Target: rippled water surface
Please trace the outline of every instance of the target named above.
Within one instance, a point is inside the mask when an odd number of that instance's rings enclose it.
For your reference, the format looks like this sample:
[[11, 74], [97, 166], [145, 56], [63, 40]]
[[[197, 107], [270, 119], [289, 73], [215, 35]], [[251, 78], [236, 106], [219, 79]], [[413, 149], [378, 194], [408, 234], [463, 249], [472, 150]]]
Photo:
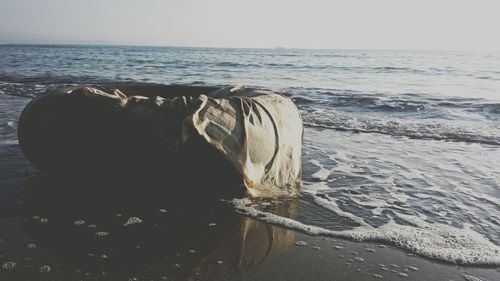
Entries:
[[29, 167], [17, 150], [16, 129], [19, 113], [30, 98], [50, 88], [64, 84], [124, 82], [207, 85], [243, 84], [274, 89], [289, 94], [302, 112], [305, 126], [303, 154], [303, 186], [298, 215], [292, 219], [276, 215], [267, 209], [270, 204], [281, 204], [277, 201], [246, 200], [233, 202], [238, 211], [265, 221], [312, 233], [361, 240], [375, 240], [393, 244], [421, 255], [451, 262], [474, 264], [500, 264], [500, 53], [407, 51], [240, 49], [84, 46], [0, 46], [0, 152], [5, 156], [0, 161], [2, 180], [22, 175]]

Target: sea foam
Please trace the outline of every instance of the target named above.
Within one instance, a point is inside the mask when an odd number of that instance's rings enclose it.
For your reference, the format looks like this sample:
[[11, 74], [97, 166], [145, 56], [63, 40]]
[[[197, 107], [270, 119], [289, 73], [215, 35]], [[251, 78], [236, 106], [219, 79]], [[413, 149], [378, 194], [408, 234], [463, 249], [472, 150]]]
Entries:
[[392, 221], [379, 227], [374, 227], [363, 225], [352, 230], [345, 230], [339, 231], [302, 223], [296, 220], [284, 217], [268, 212], [258, 210], [250, 206], [252, 202], [248, 199], [235, 199], [230, 202], [238, 212], [264, 222], [281, 226], [308, 234], [336, 237], [360, 241], [383, 241], [413, 252], [422, 256], [458, 264], [477, 265], [500, 265], [500, 247], [494, 244], [480, 234], [467, 227], [462, 229], [438, 223], [432, 224], [421, 220], [413, 219], [417, 226], [401, 225]]

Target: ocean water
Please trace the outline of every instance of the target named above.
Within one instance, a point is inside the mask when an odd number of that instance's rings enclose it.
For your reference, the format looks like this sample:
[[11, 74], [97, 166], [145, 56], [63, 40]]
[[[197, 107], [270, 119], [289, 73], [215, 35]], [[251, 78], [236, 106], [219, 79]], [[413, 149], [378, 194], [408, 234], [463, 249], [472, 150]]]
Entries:
[[[16, 135], [17, 119], [25, 104], [33, 97], [51, 88], [69, 84], [127, 83], [131, 82], [219, 86], [231, 84], [242, 84], [273, 89], [288, 94], [302, 111], [305, 128], [303, 152], [303, 188], [298, 203], [298, 210], [293, 217], [272, 211], [289, 199], [246, 199], [230, 202], [234, 210], [262, 221], [287, 227], [313, 235], [320, 235], [390, 244], [422, 256], [452, 263], [478, 265], [500, 265], [500, 53], [433, 51], [250, 49], [185, 48], [114, 46], [58, 46], [2, 45], [0, 52], [0, 181], [29, 176], [31, 167], [19, 152]], [[8, 191], [1, 191], [3, 204], [7, 204]]]

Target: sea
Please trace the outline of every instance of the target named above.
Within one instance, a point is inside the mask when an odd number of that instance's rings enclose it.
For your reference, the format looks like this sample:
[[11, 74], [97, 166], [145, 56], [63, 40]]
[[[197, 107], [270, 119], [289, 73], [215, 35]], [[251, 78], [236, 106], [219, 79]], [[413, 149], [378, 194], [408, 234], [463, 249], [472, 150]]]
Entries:
[[[302, 188], [295, 214], [291, 217], [275, 211], [287, 198], [246, 198], [227, 202], [234, 211], [257, 220], [308, 234], [359, 241], [373, 241], [394, 246], [414, 254], [448, 263], [472, 265], [500, 265], [500, 52], [381, 50], [318, 50], [278, 48], [258, 49], [74, 45], [0, 45], [0, 181], [7, 182], [12, 179], [29, 176], [32, 169], [20, 151], [16, 133], [18, 118], [25, 105], [33, 98], [51, 89], [70, 84], [131, 83], [151, 83], [205, 86], [246, 85], [278, 91], [290, 97], [300, 109], [304, 123]], [[8, 210], [10, 194], [15, 191], [5, 188], [0, 193], [0, 209]], [[8, 216], [6, 210], [0, 216]]]

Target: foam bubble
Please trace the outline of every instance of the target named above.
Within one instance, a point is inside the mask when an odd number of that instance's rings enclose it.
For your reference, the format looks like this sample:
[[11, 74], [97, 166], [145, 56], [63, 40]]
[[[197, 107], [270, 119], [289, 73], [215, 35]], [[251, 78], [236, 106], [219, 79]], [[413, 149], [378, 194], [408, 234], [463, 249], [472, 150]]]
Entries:
[[79, 226], [85, 224], [85, 221], [83, 220], [77, 220], [73, 222], [74, 225]]
[[307, 244], [307, 242], [303, 241], [297, 241], [296, 240], [295, 245], [300, 246], [306, 246]]
[[46, 265], [42, 266], [39, 268], [39, 270], [42, 274], [43, 273], [48, 273], [52, 270], [50, 266]]
[[5, 270], [10, 270], [14, 269], [17, 265], [15, 262], [9, 261], [7, 262], [6, 262], [2, 265], [2, 269]]
[[144, 221], [138, 217], [130, 217], [124, 224], [123, 226], [128, 226], [142, 223]]

